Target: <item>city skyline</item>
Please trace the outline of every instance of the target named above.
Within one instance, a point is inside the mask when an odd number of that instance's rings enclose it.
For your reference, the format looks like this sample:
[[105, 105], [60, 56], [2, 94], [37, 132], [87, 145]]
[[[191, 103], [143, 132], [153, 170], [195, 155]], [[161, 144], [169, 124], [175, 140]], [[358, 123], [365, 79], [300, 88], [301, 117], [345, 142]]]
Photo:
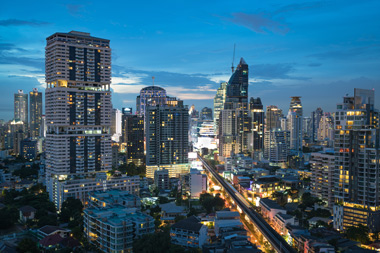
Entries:
[[[137, 3], [118, 3], [119, 8], [105, 5], [99, 18], [98, 1], [81, 5], [49, 2], [33, 5], [24, 1], [23, 8], [14, 8], [14, 3], [7, 3], [1, 12], [0, 27], [2, 34], [0, 38], [0, 79], [4, 94], [0, 103], [0, 119], [10, 120], [13, 116], [12, 98], [19, 88], [29, 93], [34, 87], [44, 92], [44, 51], [45, 39], [54, 32], [68, 32], [72, 30], [87, 32], [96, 37], [105, 37], [111, 39], [113, 68], [112, 78], [113, 108], [133, 107], [135, 112], [135, 99], [141, 88], [152, 85], [152, 76], [155, 76], [155, 85], [165, 88], [170, 96], [175, 96], [183, 100], [186, 105], [196, 104], [198, 110], [205, 106], [212, 107], [212, 100], [220, 83], [229, 79], [234, 44], [236, 44], [235, 68], [241, 56], [249, 63], [250, 71], [249, 97], [260, 97], [264, 106], [276, 105], [284, 111], [289, 109], [290, 96], [302, 96], [305, 117], [322, 104], [323, 111], [332, 112], [343, 95], [352, 94], [353, 87], [372, 89], [380, 86], [380, 75], [377, 70], [379, 65], [379, 38], [377, 32], [380, 26], [376, 20], [380, 3], [373, 1], [357, 3], [353, 1], [317, 2], [296, 2], [281, 4], [273, 1], [264, 3], [243, 2], [239, 5], [227, 2], [218, 4], [193, 2], [180, 9], [175, 2], [159, 3], [149, 2], [143, 7]], [[380, 95], [375, 91], [375, 95], [378, 100]]]

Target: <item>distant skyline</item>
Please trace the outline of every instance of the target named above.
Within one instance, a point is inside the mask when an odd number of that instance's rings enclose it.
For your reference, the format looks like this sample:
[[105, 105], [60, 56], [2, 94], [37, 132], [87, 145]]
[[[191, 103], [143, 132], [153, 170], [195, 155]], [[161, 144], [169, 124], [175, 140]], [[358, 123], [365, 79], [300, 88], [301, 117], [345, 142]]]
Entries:
[[220, 82], [228, 80], [230, 76], [234, 43], [236, 42], [235, 67], [242, 56], [249, 65], [250, 76], [249, 97], [261, 97], [264, 106], [277, 105], [287, 114], [291, 96], [301, 96], [305, 116], [310, 116], [310, 112], [320, 106], [324, 111], [335, 112], [335, 106], [346, 94], [353, 95], [353, 88], [375, 89], [375, 107], [379, 109], [380, 97], [380, 2], [375, 0], [353, 1], [238, 1], [141, 1], [60, 1], [10, 1], [3, 3], [0, 12], [0, 80], [2, 91], [0, 97], [0, 119], [9, 120], [13, 118], [13, 95], [19, 89], [29, 92], [35, 87], [44, 92], [44, 53], [47, 37], [56, 32], [82, 31], [111, 41], [112, 57], [112, 99], [114, 108], [133, 107], [134, 112], [136, 98], [141, 88], [152, 85], [152, 76], [155, 76], [155, 85], [165, 88], [169, 96], [175, 96], [184, 100], [187, 105], [195, 104], [197, 111], [207, 106], [213, 108], [213, 99]]

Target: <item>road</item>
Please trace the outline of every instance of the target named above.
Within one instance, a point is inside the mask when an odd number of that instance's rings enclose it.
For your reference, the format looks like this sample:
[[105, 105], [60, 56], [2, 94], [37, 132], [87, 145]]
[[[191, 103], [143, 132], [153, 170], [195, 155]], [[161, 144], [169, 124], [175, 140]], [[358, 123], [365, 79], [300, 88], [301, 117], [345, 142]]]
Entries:
[[252, 209], [250, 205], [240, 193], [231, 185], [224, 180], [215, 170], [212, 166], [210, 166], [198, 153], [198, 158], [203, 164], [203, 165], [213, 176], [223, 187], [225, 190], [244, 213], [248, 216], [251, 221], [262, 234], [271, 245], [277, 252], [291, 253], [296, 252], [284, 239], [284, 238], [275, 231], [256, 211]]

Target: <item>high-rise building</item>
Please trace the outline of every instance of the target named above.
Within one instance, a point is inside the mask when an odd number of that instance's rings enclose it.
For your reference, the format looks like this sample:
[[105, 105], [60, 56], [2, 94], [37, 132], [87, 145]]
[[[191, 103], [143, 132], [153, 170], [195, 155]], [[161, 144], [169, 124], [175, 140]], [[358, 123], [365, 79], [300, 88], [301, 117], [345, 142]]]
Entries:
[[93, 37], [88, 33], [72, 31], [68, 33], [55, 33], [47, 38], [45, 66], [46, 72], [46, 81], [47, 85], [45, 95], [47, 131], [46, 138], [46, 173], [47, 187], [52, 201], [59, 207], [64, 198], [58, 195], [57, 182], [68, 179], [72, 174], [82, 178], [85, 174], [111, 170], [112, 159], [110, 127], [112, 106], [110, 85], [111, 81], [111, 50], [109, 46], [110, 40]]
[[324, 113], [322, 117], [320, 119], [319, 125], [317, 133], [317, 140], [320, 141], [327, 141], [326, 145], [331, 145], [334, 139], [334, 120], [333, 116], [329, 113]]
[[139, 115], [145, 115], [145, 111], [147, 106], [163, 105], [167, 104], [167, 99], [166, 90], [160, 87], [156, 86], [149, 86], [142, 89], [141, 88], [140, 94], [136, 99], [136, 113]]
[[264, 158], [270, 162], [273, 163], [277, 164], [286, 162], [289, 154], [289, 143], [290, 135], [289, 131], [272, 130], [270, 131], [266, 131], [264, 137]]
[[361, 224], [369, 228], [370, 233], [380, 231], [380, 186], [379, 182], [380, 168], [380, 144], [379, 113], [375, 108], [374, 94], [374, 90], [354, 89], [354, 97], [347, 96], [343, 98], [343, 104], [337, 104], [337, 110], [335, 116], [335, 138], [334, 142], [335, 160], [335, 170], [334, 174], [335, 190], [334, 221], [334, 228], [341, 230], [345, 230], [351, 226], [356, 226]]
[[169, 172], [167, 169], [164, 169], [160, 170], [156, 170], [154, 173], [154, 182], [155, 186], [159, 189], [167, 190], [170, 189]]
[[263, 152], [264, 144], [264, 112], [262, 103], [260, 97], [256, 98], [251, 98], [250, 101], [249, 107], [251, 123], [250, 125], [251, 129], [251, 133], [249, 135], [249, 139], [250, 151], [253, 152], [253, 158], [254, 156], [256, 160], [257, 159], [261, 158]]
[[169, 169], [169, 177], [177, 177], [181, 174], [188, 173], [189, 169], [188, 163], [189, 141], [188, 135], [189, 125], [189, 117], [188, 108], [182, 105], [182, 103], [178, 103], [176, 106], [164, 105], [148, 106], [146, 109], [145, 120], [146, 146], [146, 173], [147, 177], [154, 178], [154, 171], [162, 169]]
[[142, 115], [135, 115], [126, 113], [122, 115], [122, 134], [121, 141], [125, 148], [127, 158], [127, 162], [129, 163], [133, 162], [136, 166], [145, 165], [144, 144], [144, 119]]
[[332, 209], [334, 201], [334, 186], [333, 175], [335, 168], [335, 156], [333, 150], [325, 150], [324, 152], [312, 153], [310, 160], [312, 176], [311, 177], [311, 191], [313, 195], [323, 200], [327, 203], [328, 207]]
[[122, 130], [122, 112], [118, 109], [112, 109], [111, 120], [111, 129], [110, 127], [111, 134], [112, 138], [111, 136], [112, 141], [119, 142]]
[[38, 88], [33, 88], [33, 91], [29, 93], [29, 98], [30, 106], [29, 104], [30, 115], [30, 119], [29, 123], [30, 133], [31, 137], [34, 138], [41, 136], [42, 113], [42, 92], [38, 92]]
[[302, 151], [302, 142], [303, 138], [302, 129], [303, 117], [302, 119], [303, 111], [301, 101], [299, 96], [293, 96], [295, 97], [291, 97], [291, 101], [289, 111], [287, 117], [287, 130], [290, 131], [290, 149], [298, 151]]
[[224, 109], [224, 104], [226, 99], [227, 83], [228, 82], [222, 82], [217, 90], [216, 97], [215, 95], [214, 102], [214, 122], [215, 126], [216, 134], [218, 134], [219, 122], [219, 117], [220, 111]]
[[250, 132], [250, 121], [248, 105], [248, 64], [241, 58], [240, 62], [227, 84], [226, 99], [224, 105], [224, 109], [219, 112], [219, 129], [218, 133], [219, 145], [219, 156], [225, 158], [230, 156], [231, 152], [238, 153], [249, 152], [248, 135]]
[[226, 100], [224, 105], [224, 109], [233, 109], [238, 108], [247, 109], [248, 107], [248, 65], [242, 57], [236, 69], [230, 78], [227, 85], [226, 96]]
[[205, 107], [201, 110], [200, 114], [200, 118], [202, 121], [205, 120], [213, 120], [213, 113], [211, 108]]
[[17, 123], [17, 121], [22, 121], [25, 125], [26, 127], [28, 124], [28, 94], [24, 94], [23, 90], [18, 90], [18, 93], [15, 93], [14, 96], [14, 119]]
[[[281, 123], [280, 118], [283, 117], [283, 114], [281, 109], [274, 105], [271, 105], [266, 107], [266, 131], [269, 131], [273, 129], [277, 129], [281, 128]], [[285, 130], [284, 128], [283, 130]]]
[[312, 140], [313, 142], [318, 140], [318, 130], [321, 118], [323, 115], [323, 111], [320, 107], [311, 113], [311, 126]]

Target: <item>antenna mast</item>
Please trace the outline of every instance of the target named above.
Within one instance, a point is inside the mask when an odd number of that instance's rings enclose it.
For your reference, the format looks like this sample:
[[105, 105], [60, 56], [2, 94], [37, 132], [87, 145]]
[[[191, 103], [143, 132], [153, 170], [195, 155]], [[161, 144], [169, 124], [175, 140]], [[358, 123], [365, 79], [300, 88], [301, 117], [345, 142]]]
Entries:
[[232, 65], [231, 68], [233, 74], [234, 72], [234, 65], [235, 51], [236, 44], [234, 43], [233, 57], [232, 61]]
[[152, 77], [152, 81], [154, 87], [154, 81], [155, 77], [153, 76]]

